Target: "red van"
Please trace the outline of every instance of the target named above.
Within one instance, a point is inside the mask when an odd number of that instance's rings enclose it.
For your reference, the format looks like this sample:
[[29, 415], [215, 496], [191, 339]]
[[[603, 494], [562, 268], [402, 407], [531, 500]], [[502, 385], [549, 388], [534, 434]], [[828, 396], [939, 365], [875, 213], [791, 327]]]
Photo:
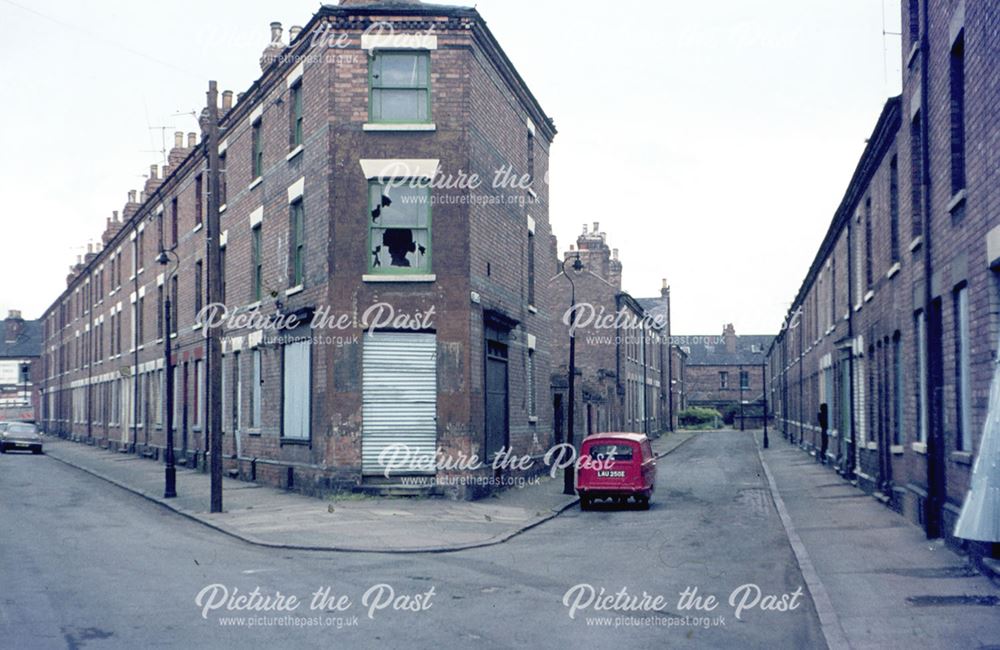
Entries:
[[576, 487], [582, 509], [589, 509], [596, 499], [609, 499], [618, 504], [625, 504], [631, 496], [642, 509], [648, 509], [655, 484], [656, 464], [649, 439], [642, 433], [596, 433], [585, 438], [581, 444], [580, 458], [576, 478]]

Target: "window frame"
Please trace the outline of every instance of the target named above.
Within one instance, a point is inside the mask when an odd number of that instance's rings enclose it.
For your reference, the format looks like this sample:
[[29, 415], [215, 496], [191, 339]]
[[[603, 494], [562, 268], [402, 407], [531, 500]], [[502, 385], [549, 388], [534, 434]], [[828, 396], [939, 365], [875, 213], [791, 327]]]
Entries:
[[304, 145], [304, 108], [302, 94], [303, 90], [303, 86], [301, 78], [289, 87], [289, 151], [293, 151], [298, 147]]
[[[368, 72], [368, 122], [376, 124], [433, 124], [432, 103], [432, 88], [431, 59], [430, 50], [381, 48], [373, 51], [369, 59]], [[380, 56], [385, 55], [409, 55], [427, 57], [427, 77], [426, 86], [375, 86], [375, 69]], [[426, 119], [417, 119], [389, 120], [375, 116], [375, 90], [397, 90], [419, 92], [426, 91]]]
[[[373, 229], [385, 230], [385, 227], [375, 224], [372, 218], [373, 205], [371, 205], [372, 189], [373, 185], [385, 186], [377, 179], [368, 179], [367, 188], [367, 196], [365, 217], [368, 231], [366, 248], [367, 262], [367, 273], [374, 275], [423, 275], [433, 273], [433, 210], [430, 184], [420, 188], [426, 192], [426, 222], [427, 239], [425, 256], [426, 262], [423, 268], [408, 267], [374, 266], [374, 247], [372, 237]], [[398, 181], [410, 181], [419, 179], [390, 179]], [[425, 228], [413, 227], [410, 230], [421, 230]]]
[[289, 240], [291, 257], [289, 267], [291, 273], [290, 286], [295, 287], [304, 285], [305, 269], [305, 211], [303, 198], [300, 196], [289, 205], [289, 212], [290, 222], [289, 226], [290, 234]]

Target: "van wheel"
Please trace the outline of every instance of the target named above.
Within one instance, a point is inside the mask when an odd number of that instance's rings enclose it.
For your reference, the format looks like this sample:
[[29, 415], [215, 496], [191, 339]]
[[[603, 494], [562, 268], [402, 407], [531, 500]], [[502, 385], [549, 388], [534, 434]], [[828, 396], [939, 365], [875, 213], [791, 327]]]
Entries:
[[580, 509], [584, 511], [591, 509], [593, 504], [593, 499], [588, 496], [582, 496], [580, 499]]
[[642, 510], [650, 510], [650, 496], [637, 496], [636, 501], [638, 508]]

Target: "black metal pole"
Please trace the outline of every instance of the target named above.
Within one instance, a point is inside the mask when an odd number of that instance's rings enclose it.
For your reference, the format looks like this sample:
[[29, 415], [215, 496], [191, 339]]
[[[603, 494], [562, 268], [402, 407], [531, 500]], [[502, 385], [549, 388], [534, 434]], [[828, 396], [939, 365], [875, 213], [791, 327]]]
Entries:
[[742, 379], [742, 366], [739, 366], [739, 384], [740, 406], [740, 430], [745, 432], [744, 407], [744, 389]]
[[[567, 443], [575, 449], [574, 441], [575, 411], [575, 330], [571, 329], [570, 334], [569, 365], [568, 388], [569, 393], [568, 400], [568, 419]], [[575, 458], [573, 463], [566, 467], [564, 471], [564, 494], [570, 495], [575, 494]], [[572, 290], [571, 297], [571, 314], [575, 309], [575, 285], [571, 281]]]
[[763, 410], [763, 448], [769, 448], [768, 427], [768, 411], [767, 394], [766, 371], [766, 356], [761, 365], [762, 377]]
[[173, 432], [174, 394], [173, 367], [171, 357], [171, 337], [172, 333], [171, 314], [172, 307], [169, 291], [169, 278], [164, 285], [164, 322], [165, 326], [164, 337], [165, 385], [166, 396], [165, 403], [166, 407], [165, 421], [166, 431], [165, 454], [165, 485], [164, 498], [173, 498], [177, 496], [176, 489], [176, 476]]
[[[222, 288], [221, 277], [219, 194], [219, 169], [220, 163], [218, 151], [219, 137], [216, 81], [210, 81], [207, 94], [206, 133], [207, 137], [206, 150], [209, 183], [208, 208], [206, 233], [207, 247], [206, 258], [208, 266], [207, 301], [211, 305], [220, 301]], [[208, 384], [207, 389], [210, 466], [210, 512], [215, 513], [223, 512], [223, 483], [222, 440], [221, 433], [222, 415], [220, 407], [222, 399], [221, 388], [221, 350], [220, 329], [214, 324], [209, 324], [207, 342], [207, 370]]]

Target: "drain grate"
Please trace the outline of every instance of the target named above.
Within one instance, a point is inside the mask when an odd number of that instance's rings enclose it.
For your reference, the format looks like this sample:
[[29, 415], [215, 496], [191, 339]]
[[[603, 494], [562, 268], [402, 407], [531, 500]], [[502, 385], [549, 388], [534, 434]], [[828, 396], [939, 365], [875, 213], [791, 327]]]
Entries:
[[965, 606], [969, 605], [978, 606], [996, 606], [1000, 605], [1000, 597], [993, 595], [976, 596], [972, 595], [938, 596], [928, 596], [915, 596], [907, 598], [907, 602], [918, 607], [943, 606]]

